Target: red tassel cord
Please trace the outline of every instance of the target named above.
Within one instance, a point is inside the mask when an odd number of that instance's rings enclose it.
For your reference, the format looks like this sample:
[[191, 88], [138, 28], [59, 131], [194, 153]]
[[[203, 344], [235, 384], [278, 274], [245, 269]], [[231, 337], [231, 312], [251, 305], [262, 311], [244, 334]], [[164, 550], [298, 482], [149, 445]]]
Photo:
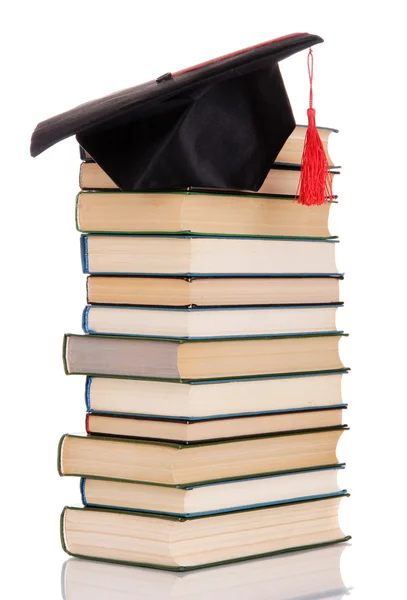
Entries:
[[316, 126], [315, 111], [313, 107], [313, 91], [312, 87], [313, 79], [313, 54], [311, 48], [308, 55], [308, 69], [310, 84], [310, 96], [309, 107], [307, 111], [308, 121], [308, 126], [305, 138], [300, 177], [296, 195], [296, 200], [303, 205], [321, 205], [333, 199], [332, 186], [332, 175], [330, 171], [327, 157]]

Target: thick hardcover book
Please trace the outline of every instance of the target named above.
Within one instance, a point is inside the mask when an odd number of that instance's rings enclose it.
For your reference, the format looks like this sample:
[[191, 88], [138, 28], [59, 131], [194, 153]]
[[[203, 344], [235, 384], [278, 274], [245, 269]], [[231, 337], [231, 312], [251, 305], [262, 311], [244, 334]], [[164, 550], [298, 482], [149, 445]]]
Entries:
[[313, 238], [329, 238], [328, 220], [331, 202], [317, 207], [305, 207], [293, 201], [293, 198], [262, 195], [198, 192], [146, 192], [128, 193], [113, 191], [89, 191], [78, 193], [76, 204], [76, 221], [78, 230], [84, 232], [172, 234], [211, 234], [294, 237]]
[[307, 305], [303, 306], [233, 307], [200, 308], [132, 307], [120, 307], [109, 305], [87, 306], [83, 312], [83, 329], [85, 333], [158, 337], [169, 337], [191, 339], [279, 335], [336, 331], [336, 312], [341, 303], [315, 306]]
[[337, 427], [303, 432], [274, 434], [260, 437], [193, 444], [174, 443], [133, 438], [74, 434], [67, 434], [62, 437], [59, 445], [58, 466], [61, 475], [108, 479], [137, 482], [146, 482], [169, 486], [186, 485], [222, 480], [288, 472], [319, 467], [325, 467], [338, 465], [336, 450], [338, 442], [346, 427]]
[[346, 587], [341, 575], [341, 556], [345, 549], [345, 556], [349, 548], [348, 544], [334, 544], [315, 549], [281, 554], [270, 557], [219, 566], [197, 571], [175, 572], [99, 562], [71, 558], [65, 562], [62, 573], [62, 600], [145, 600], [208, 600], [209, 596], [213, 600], [291, 600], [341, 600], [350, 590]]
[[233, 275], [248, 276], [271, 275], [338, 275], [335, 259], [336, 240], [313, 240], [237, 237], [192, 236], [106, 235], [93, 234], [81, 236], [82, 263], [84, 272], [91, 274], [158, 275], [187, 276], [204, 275], [208, 276]]
[[166, 515], [109, 509], [66, 507], [61, 515], [61, 539], [64, 550], [73, 556], [174, 570], [187, 570], [285, 552], [322, 546], [349, 540], [349, 536], [345, 536], [340, 527], [338, 517], [339, 505], [345, 494], [341, 496], [283, 504], [235, 512], [189, 518], [174, 517]]
[[341, 392], [342, 377], [347, 372], [343, 370], [324, 374], [309, 374], [225, 380], [210, 382], [199, 381], [187, 382], [160, 381], [113, 377], [87, 377], [85, 389], [86, 408], [89, 413], [107, 414], [136, 415], [150, 417], [164, 417], [168, 419], [198, 420], [204, 418], [224, 418], [235, 416], [286, 413], [312, 410], [316, 408], [345, 408]]
[[159, 486], [147, 483], [138, 483], [124, 482], [101, 479], [81, 479], [80, 486], [83, 504], [87, 506], [111, 508], [168, 514], [180, 517], [200, 516], [260, 507], [281, 503], [339, 495], [347, 492], [339, 486], [338, 475], [344, 469], [343, 465], [329, 468], [317, 468], [292, 473], [223, 481], [215, 483], [189, 486]]
[[81, 335], [68, 334], [64, 336], [63, 353], [66, 374], [106, 375], [112, 376], [183, 381], [194, 380], [212, 380], [239, 377], [314, 372], [327, 372], [340, 370], [344, 368], [339, 356], [338, 344], [343, 334], [339, 332], [330, 333], [306, 334], [286, 336], [231, 338], [220, 338], [204, 340], [190, 340], [170, 338], [146, 338], [125, 336]]

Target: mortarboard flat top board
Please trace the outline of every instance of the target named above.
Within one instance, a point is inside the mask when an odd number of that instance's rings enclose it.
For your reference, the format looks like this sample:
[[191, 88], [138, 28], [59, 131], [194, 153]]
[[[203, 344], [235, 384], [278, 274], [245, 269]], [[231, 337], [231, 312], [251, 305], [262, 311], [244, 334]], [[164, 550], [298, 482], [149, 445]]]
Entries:
[[123, 90], [84, 104], [38, 124], [32, 136], [31, 155], [36, 156], [63, 139], [75, 135], [79, 143], [123, 191], [183, 189], [188, 187], [251, 190], [255, 191], [259, 189], [283, 145], [294, 129], [295, 122], [278, 65], [279, 61], [323, 41], [319, 36], [306, 33], [296, 33], [256, 45], [174, 73], [168, 73], [152, 81]]

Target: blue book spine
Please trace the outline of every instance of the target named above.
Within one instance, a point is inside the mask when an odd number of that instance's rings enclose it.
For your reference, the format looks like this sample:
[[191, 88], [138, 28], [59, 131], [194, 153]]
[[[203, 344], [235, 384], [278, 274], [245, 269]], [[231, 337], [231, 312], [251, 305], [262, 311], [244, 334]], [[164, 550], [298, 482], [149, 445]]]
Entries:
[[91, 393], [91, 388], [92, 380], [91, 376], [86, 378], [85, 391], [85, 400], [86, 408], [87, 412], [91, 412], [91, 399], [90, 401]]
[[87, 236], [83, 235], [82, 235], [80, 239], [80, 245], [81, 257], [82, 267], [83, 273], [88, 274], [89, 274], [88, 252], [88, 240]]
[[80, 481], [80, 490], [82, 501], [82, 502], [85, 506], [89, 505], [87, 504], [86, 493], [86, 480], [85, 478], [81, 478]]
[[91, 306], [87, 305], [84, 309], [82, 315], [82, 328], [85, 334], [86, 333], [93, 333], [93, 332], [89, 330], [88, 320], [89, 312], [91, 308]]

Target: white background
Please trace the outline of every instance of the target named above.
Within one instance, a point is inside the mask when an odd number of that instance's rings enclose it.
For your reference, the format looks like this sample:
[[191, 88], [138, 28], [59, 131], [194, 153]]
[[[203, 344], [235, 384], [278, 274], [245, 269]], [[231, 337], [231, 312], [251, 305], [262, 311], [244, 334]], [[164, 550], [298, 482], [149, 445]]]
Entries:
[[[317, 2], [236, 1], [232, 2], [122, 1], [45, 2], [40, 0], [3, 4], [1, 44], [2, 69], [1, 114], [1, 281], [2, 483], [2, 597], [23, 598], [31, 596], [58, 599], [60, 570], [65, 557], [60, 548], [58, 522], [63, 505], [79, 502], [78, 481], [57, 477], [56, 454], [59, 435], [84, 429], [83, 377], [65, 377], [60, 356], [63, 332], [80, 332], [81, 311], [85, 302], [85, 276], [80, 273], [79, 238], [74, 222], [74, 201], [78, 188], [79, 153], [74, 138], [61, 143], [34, 160], [29, 157], [30, 134], [39, 121], [91, 99], [274, 37], [305, 31], [321, 35], [326, 42], [314, 48], [315, 72], [314, 96], [318, 124], [340, 129], [330, 145], [330, 154], [344, 169], [335, 183], [340, 202], [331, 223], [333, 233], [339, 233], [338, 268], [347, 274], [341, 290], [346, 305], [340, 323], [352, 335], [341, 343], [342, 360], [353, 370], [346, 380], [345, 399], [349, 404], [347, 420], [352, 429], [340, 447], [339, 459], [349, 462], [344, 483], [353, 494], [342, 514], [342, 528], [353, 535], [352, 548], [344, 554], [343, 573], [347, 584], [356, 586], [352, 598], [374, 599], [404, 597], [405, 540], [406, 390], [406, 283], [406, 148], [406, 70], [405, 29], [401, 2]], [[306, 50], [280, 64], [297, 122], [305, 123], [308, 97]]]

